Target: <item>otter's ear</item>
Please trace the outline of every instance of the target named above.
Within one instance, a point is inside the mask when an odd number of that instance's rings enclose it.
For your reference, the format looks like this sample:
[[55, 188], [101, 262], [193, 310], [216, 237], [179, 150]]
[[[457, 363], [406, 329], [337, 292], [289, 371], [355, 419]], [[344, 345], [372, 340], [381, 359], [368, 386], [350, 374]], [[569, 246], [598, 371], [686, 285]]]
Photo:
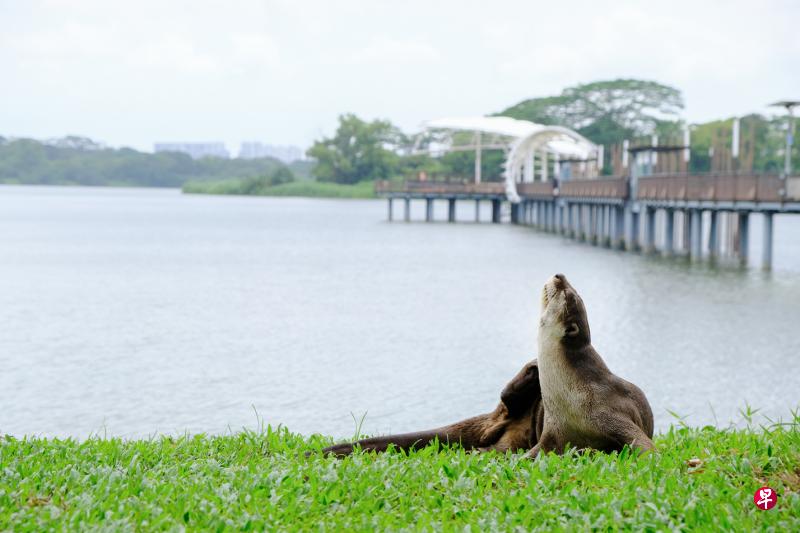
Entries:
[[576, 322], [571, 322], [567, 327], [565, 332], [565, 336], [572, 337], [576, 336], [580, 333], [580, 329]]

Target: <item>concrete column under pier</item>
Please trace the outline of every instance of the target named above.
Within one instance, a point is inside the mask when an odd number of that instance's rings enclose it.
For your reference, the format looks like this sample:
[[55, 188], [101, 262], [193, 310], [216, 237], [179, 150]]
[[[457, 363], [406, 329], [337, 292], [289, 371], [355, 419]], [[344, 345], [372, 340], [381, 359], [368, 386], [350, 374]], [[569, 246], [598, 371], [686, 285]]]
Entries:
[[690, 212], [690, 257], [692, 261], [700, 261], [702, 257], [702, 212], [698, 209], [692, 209]]
[[624, 235], [625, 217], [624, 207], [620, 206], [613, 206], [613, 218], [614, 234], [612, 242], [612, 246], [616, 249], [624, 249], [625, 245]]
[[638, 251], [639, 247], [639, 213], [635, 212], [631, 209], [627, 208], [625, 240], [626, 249], [629, 251]]
[[426, 222], [432, 222], [433, 220], [433, 199], [431, 198], [426, 198], [425, 200], [426, 204], [425, 208], [426, 212], [425, 217]]
[[631, 220], [632, 222], [632, 231], [631, 250], [636, 251], [640, 251], [640, 213], [633, 211]]
[[718, 224], [718, 212], [712, 209], [709, 213], [709, 231], [708, 246], [709, 258], [712, 262], [719, 256], [720, 248], [720, 244]]
[[387, 217], [389, 222], [393, 221], [393, 198], [389, 196], [388, 201], [388, 210]]
[[552, 232], [553, 205], [551, 202], [547, 201], [544, 205], [545, 205], [545, 217], [544, 228], [546, 232]]
[[404, 221], [409, 223], [410, 219], [410, 198], [406, 197], [405, 199], [404, 197]]
[[456, 221], [456, 198], [448, 198], [448, 222], [453, 223]]
[[673, 210], [667, 209], [664, 210], [665, 220], [665, 238], [664, 242], [663, 255], [667, 257], [672, 256], [674, 252], [674, 223], [676, 214]]
[[541, 214], [540, 224], [540, 228], [546, 232], [548, 230], [549, 216], [549, 208], [547, 202], [540, 202]]
[[580, 241], [582, 228], [582, 223], [581, 219], [583, 211], [583, 207], [580, 203], [574, 204], [573, 213], [573, 238]]
[[492, 199], [492, 222], [497, 224], [501, 222], [501, 200], [497, 199]]
[[749, 212], [740, 212], [738, 215], [739, 248], [739, 261], [742, 266], [747, 266], [748, 262], [749, 236]]
[[762, 269], [768, 271], [772, 269], [773, 241], [773, 212], [764, 212], [762, 247]]
[[584, 212], [585, 206], [582, 204], [576, 204], [576, 217], [575, 236], [576, 240], [582, 241], [585, 240], [584, 223]]
[[561, 235], [565, 234], [566, 222], [566, 211], [565, 213], [566, 206], [556, 203], [556, 210], [557, 218], [556, 216], [557, 233]]
[[656, 251], [655, 240], [656, 210], [653, 206], [645, 206], [645, 234], [644, 251], [647, 253], [653, 253]]
[[690, 232], [691, 228], [690, 219], [690, 210], [682, 210], [682, 224], [683, 244], [683, 248], [682, 253], [689, 255], [691, 250], [690, 246], [691, 236]]
[[478, 223], [480, 222], [480, 199], [476, 199], [475, 202], [475, 222]]
[[565, 203], [565, 210], [564, 217], [565, 215], [564, 226], [564, 235], [568, 237], [572, 236], [574, 228], [574, 208], [573, 204]]
[[599, 245], [605, 247], [608, 245], [610, 238], [609, 208], [610, 206], [604, 205], [599, 206], [600, 212], [600, 236]]
[[545, 203], [541, 201], [537, 202], [536, 214], [537, 220], [536, 224], [537, 228], [541, 230], [545, 228], [545, 223], [546, 219], [545, 214]]

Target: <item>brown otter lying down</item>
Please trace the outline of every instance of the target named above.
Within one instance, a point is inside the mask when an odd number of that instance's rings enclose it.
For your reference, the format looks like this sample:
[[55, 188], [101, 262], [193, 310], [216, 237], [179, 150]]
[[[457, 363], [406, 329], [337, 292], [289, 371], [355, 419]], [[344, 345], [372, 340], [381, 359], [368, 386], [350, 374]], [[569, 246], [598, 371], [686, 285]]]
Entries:
[[523, 367], [513, 379], [506, 385], [501, 394], [501, 402], [491, 413], [475, 416], [447, 426], [426, 431], [363, 439], [353, 443], [338, 444], [325, 448], [323, 452], [339, 456], [350, 455], [356, 448], [383, 453], [392, 444], [394, 448], [406, 451], [411, 449], [424, 447], [437, 439], [440, 444], [458, 443], [466, 449], [484, 451], [495, 450], [501, 452], [523, 450], [527, 450], [536, 444], [542, 428], [544, 416], [537, 361], [535, 359]]

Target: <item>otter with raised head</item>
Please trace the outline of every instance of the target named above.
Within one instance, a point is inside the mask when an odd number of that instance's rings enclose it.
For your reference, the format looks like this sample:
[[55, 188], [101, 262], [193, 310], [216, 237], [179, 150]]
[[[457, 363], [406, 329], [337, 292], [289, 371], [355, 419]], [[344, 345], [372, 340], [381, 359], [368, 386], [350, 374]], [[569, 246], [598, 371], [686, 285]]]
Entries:
[[537, 361], [534, 360], [524, 366], [512, 380], [505, 386], [501, 394], [501, 401], [494, 411], [466, 419], [456, 423], [432, 430], [364, 439], [351, 443], [338, 444], [323, 449], [324, 453], [340, 456], [349, 455], [357, 448], [367, 451], [383, 452], [392, 444], [394, 448], [406, 451], [415, 448], [422, 448], [437, 440], [440, 444], [457, 443], [466, 449], [482, 451], [494, 450], [500, 452], [528, 449], [535, 444], [543, 426], [543, 413]]
[[587, 315], [582, 299], [562, 274], [557, 274], [544, 285], [538, 340], [539, 346], [538, 365], [544, 415], [543, 429], [536, 445], [528, 453], [528, 457], [536, 457], [539, 453], [553, 451], [560, 454], [569, 446], [607, 451], [621, 450], [624, 445], [644, 451], [653, 450], [653, 414], [644, 393], [635, 385], [613, 374], [592, 346]]

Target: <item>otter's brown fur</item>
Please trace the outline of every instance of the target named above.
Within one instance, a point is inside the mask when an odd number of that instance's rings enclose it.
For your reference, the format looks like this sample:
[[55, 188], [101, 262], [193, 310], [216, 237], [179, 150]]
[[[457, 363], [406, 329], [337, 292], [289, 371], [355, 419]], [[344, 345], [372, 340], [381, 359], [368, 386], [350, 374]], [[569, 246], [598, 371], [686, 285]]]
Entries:
[[436, 440], [441, 444], [458, 443], [466, 449], [484, 451], [495, 450], [500, 452], [530, 449], [535, 444], [538, 437], [537, 428], [541, 431], [544, 417], [541, 399], [537, 361], [533, 360], [522, 368], [514, 378], [506, 385], [501, 394], [501, 401], [494, 411], [466, 419], [456, 423], [432, 430], [364, 439], [351, 443], [337, 444], [324, 449], [323, 452], [339, 456], [350, 455], [356, 448], [383, 453], [391, 444], [395, 449], [406, 450], [425, 447]]
[[621, 450], [625, 444], [640, 450], [653, 450], [653, 416], [650, 406], [643, 392], [635, 385], [613, 374], [592, 346], [587, 314], [582, 299], [562, 274], [557, 274], [543, 287], [542, 310], [539, 332], [539, 377], [544, 408], [544, 424], [539, 440], [528, 455], [535, 458], [539, 453], [553, 451], [559, 454], [568, 446], [606, 451]]

